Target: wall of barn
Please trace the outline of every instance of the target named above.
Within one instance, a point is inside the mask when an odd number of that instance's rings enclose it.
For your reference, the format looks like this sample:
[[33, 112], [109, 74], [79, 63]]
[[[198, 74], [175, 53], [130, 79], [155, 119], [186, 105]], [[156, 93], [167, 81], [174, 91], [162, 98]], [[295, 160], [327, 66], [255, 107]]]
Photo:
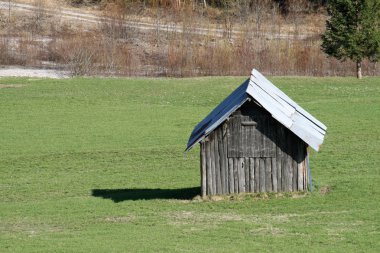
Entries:
[[259, 107], [250, 103], [234, 113], [228, 120], [212, 132], [206, 139], [201, 142], [201, 183], [202, 195], [216, 195], [249, 192], [282, 192], [307, 191], [307, 145], [289, 130], [276, 121], [265, 111]]

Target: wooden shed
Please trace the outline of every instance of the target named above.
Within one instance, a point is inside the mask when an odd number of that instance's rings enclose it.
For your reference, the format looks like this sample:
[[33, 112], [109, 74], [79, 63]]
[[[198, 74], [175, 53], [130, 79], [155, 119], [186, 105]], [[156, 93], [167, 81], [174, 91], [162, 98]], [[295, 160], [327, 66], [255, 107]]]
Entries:
[[201, 165], [201, 188], [202, 196], [228, 194], [247, 192], [277, 192], [308, 191], [309, 171], [307, 146], [309, 146], [318, 151], [326, 132], [327, 127], [303, 109], [276, 87], [259, 72], [253, 69], [250, 77], [234, 91], [205, 118], [195, 127], [189, 139], [186, 150], [191, 149], [196, 143], [200, 143]]

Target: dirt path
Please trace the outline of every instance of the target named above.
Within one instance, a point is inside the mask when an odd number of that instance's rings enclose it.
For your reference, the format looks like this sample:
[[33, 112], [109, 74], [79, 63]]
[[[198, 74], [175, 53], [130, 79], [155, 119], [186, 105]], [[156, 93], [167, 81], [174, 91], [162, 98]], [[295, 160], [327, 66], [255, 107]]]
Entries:
[[20, 68], [18, 68], [20, 67], [11, 67], [7, 68], [0, 68], [0, 78], [3, 77], [27, 77], [48, 78], [68, 78], [70, 74], [66, 71], [57, 70], [45, 69]]
[[[111, 20], [88, 12], [84, 12], [66, 8], [59, 7], [57, 8], [39, 7], [29, 4], [15, 3], [11, 3], [11, 10], [32, 12], [39, 11], [43, 11], [48, 14], [55, 15], [60, 18], [76, 21], [80, 21], [85, 24], [91, 25], [98, 24], [101, 22], [111, 22]], [[153, 30], [167, 32], [172, 32], [183, 33], [184, 31], [181, 24], [164, 24], [159, 22], [153, 23], [138, 21], [125, 21], [124, 26], [135, 29], [152, 31]], [[219, 37], [224, 37], [227, 31], [225, 29], [204, 27], [199, 27], [188, 30], [188, 29], [184, 32], [200, 35], [213, 35]], [[296, 38], [292, 35], [284, 34], [264, 32], [256, 35], [267, 39], [304, 39], [313, 35], [312, 33], [308, 34], [306, 33], [302, 34], [298, 34]], [[234, 39], [244, 32], [238, 29], [234, 29], [228, 32], [230, 38]], [[0, 1], [0, 9], [7, 10], [9, 9], [9, 1]]]

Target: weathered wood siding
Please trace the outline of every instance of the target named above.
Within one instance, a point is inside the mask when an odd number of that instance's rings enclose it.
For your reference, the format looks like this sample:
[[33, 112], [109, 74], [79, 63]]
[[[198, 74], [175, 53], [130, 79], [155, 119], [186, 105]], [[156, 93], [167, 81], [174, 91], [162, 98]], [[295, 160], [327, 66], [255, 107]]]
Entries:
[[307, 191], [306, 144], [291, 132], [275, 120], [263, 109], [252, 103], [249, 103], [233, 114], [231, 118], [216, 129], [201, 143], [201, 177], [202, 195], [214, 195], [247, 192], [278, 192]]

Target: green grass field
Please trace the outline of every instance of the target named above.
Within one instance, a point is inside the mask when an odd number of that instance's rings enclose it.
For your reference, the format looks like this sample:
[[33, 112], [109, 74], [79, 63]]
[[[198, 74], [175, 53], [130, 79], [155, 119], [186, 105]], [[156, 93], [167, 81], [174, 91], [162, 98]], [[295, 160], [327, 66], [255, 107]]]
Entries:
[[199, 148], [183, 153], [192, 129], [209, 111], [242, 82], [244, 78], [220, 77], [214, 78], [170, 79], [102, 79], [93, 78], [60, 80], [16, 78], [0, 79], [0, 252], [274, 252], [380, 252], [380, 78], [366, 78], [360, 81], [352, 78], [271, 78], [274, 83], [307, 110], [328, 126], [328, 132], [320, 153], [311, 152], [311, 169], [316, 191], [305, 196], [236, 196], [218, 201], [202, 201], [195, 197], [199, 192]]

